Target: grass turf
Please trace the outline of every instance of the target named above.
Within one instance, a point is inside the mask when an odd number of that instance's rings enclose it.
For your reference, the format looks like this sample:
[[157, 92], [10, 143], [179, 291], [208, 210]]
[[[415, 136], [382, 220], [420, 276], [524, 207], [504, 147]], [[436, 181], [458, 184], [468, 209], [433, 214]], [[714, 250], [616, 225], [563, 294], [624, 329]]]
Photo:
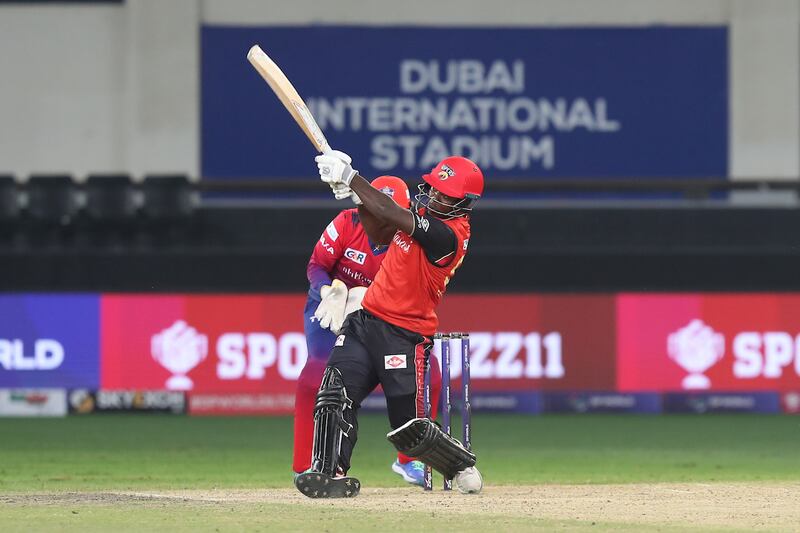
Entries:
[[[699, 416], [483, 416], [474, 417], [473, 442], [487, 484], [679, 482], [686, 481], [800, 481], [800, 417], [753, 415]], [[55, 419], [0, 419], [0, 492], [231, 488], [290, 487], [292, 423], [290, 418], [205, 418], [135, 415], [108, 415]], [[359, 442], [354, 455], [352, 474], [359, 477], [366, 487], [404, 486], [404, 482], [389, 470], [394, 451], [384, 437], [388, 427], [384, 415], [361, 416]]]

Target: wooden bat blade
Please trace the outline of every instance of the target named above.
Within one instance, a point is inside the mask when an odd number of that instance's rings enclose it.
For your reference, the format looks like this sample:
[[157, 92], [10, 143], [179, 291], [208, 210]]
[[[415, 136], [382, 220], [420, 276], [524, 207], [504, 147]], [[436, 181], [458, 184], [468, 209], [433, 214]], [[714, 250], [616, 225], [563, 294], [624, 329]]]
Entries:
[[267, 83], [307, 136], [312, 143], [320, 153], [330, 150], [330, 146], [316, 121], [308, 109], [305, 103], [289, 80], [274, 61], [261, 49], [259, 45], [253, 45], [247, 55], [247, 59]]

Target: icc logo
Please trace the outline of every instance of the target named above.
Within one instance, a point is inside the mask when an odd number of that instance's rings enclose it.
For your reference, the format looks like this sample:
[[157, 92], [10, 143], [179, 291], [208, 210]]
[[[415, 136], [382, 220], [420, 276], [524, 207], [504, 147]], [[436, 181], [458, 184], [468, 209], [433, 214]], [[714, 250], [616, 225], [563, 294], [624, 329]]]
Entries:
[[174, 375], [167, 380], [166, 387], [170, 390], [190, 390], [193, 386], [193, 381], [185, 375], [207, 357], [208, 341], [207, 336], [202, 334], [182, 320], [177, 320], [173, 325], [165, 329], [151, 338], [151, 354], [154, 359]]
[[711, 327], [704, 324], [702, 320], [694, 319], [686, 326], [669, 335], [668, 340], [668, 355], [690, 374], [682, 380], [683, 389], [706, 389], [710, 387], [711, 383], [709, 378], [703, 374], [707, 370], [723, 357], [725, 349], [725, 340], [723, 334], [714, 331]]

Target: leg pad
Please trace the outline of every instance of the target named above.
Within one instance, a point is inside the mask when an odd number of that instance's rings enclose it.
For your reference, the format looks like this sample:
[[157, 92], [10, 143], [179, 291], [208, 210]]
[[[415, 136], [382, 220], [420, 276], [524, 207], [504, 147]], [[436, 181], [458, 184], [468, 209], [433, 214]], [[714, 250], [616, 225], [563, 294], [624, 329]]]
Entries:
[[355, 427], [344, 419], [344, 413], [346, 409], [352, 409], [352, 403], [347, 396], [340, 371], [332, 367], [327, 367], [324, 373], [314, 409], [314, 439], [312, 457], [312, 470], [326, 474], [330, 477], [334, 477], [339, 469], [346, 472], [350, 465], [341, 465], [339, 454], [343, 437], [349, 437], [355, 439]]
[[388, 440], [402, 453], [416, 458], [429, 465], [447, 478], [453, 478], [458, 472], [476, 464], [476, 458], [475, 454], [466, 449], [459, 441], [443, 432], [440, 427], [427, 418], [416, 418], [387, 434]]

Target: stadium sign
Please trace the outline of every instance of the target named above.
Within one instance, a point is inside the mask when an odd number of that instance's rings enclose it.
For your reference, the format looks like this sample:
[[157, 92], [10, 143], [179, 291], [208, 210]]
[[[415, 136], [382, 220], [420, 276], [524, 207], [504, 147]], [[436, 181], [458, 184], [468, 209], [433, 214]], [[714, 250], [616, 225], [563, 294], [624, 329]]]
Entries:
[[[728, 173], [728, 56], [726, 27], [505, 28], [288, 26], [247, 28], [205, 26], [202, 31], [202, 173], [209, 178], [314, 176], [313, 150], [284, 110], [243, 58], [252, 43], [260, 43], [297, 87], [333, 147], [353, 155], [354, 166], [366, 176], [394, 174], [413, 180], [447, 155], [455, 154], [473, 158], [489, 177], [720, 177]], [[320, 50], [338, 59], [335, 69], [322, 75]], [[264, 153], [281, 154], [266, 159]]]

